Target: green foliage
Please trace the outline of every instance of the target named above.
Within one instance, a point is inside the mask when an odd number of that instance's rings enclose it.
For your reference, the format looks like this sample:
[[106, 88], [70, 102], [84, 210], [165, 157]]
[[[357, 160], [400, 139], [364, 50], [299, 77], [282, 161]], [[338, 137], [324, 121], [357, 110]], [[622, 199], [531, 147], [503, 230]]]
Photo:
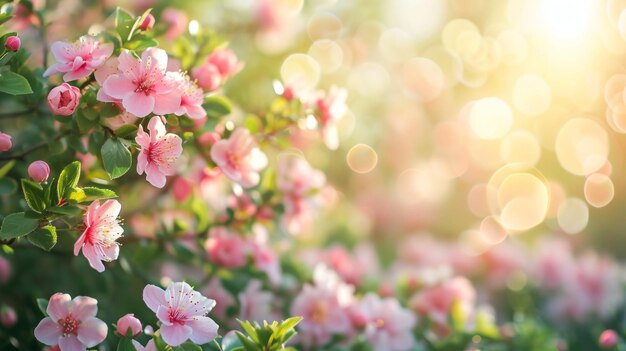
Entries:
[[28, 234], [34, 231], [38, 227], [39, 221], [38, 219], [27, 218], [24, 212], [12, 213], [3, 219], [2, 226], [0, 229], [0, 239], [8, 239], [17, 238]]
[[50, 251], [57, 243], [57, 238], [56, 227], [51, 225], [47, 225], [34, 231], [27, 236], [28, 240], [34, 245], [46, 251]]
[[45, 195], [44, 190], [40, 184], [27, 179], [21, 179], [21, 183], [24, 196], [26, 201], [28, 205], [33, 211], [41, 213], [47, 206], [47, 203]]
[[132, 159], [131, 154], [127, 147], [118, 139], [108, 139], [101, 148], [101, 153], [104, 167], [111, 179], [119, 178], [129, 170], [132, 164]]
[[74, 161], [65, 167], [62, 171], [59, 177], [57, 185], [57, 194], [59, 199], [64, 199], [78, 184], [80, 177], [81, 163], [78, 161]]
[[232, 109], [232, 105], [230, 101], [226, 97], [220, 96], [211, 96], [206, 98], [202, 106], [206, 110], [208, 119], [216, 119], [222, 117], [231, 113]]
[[33, 92], [26, 78], [14, 72], [10, 71], [0, 71], [0, 92], [6, 93], [12, 95], [19, 95], [32, 94]]
[[263, 351], [286, 350], [284, 344], [296, 334], [295, 327], [302, 319], [302, 317], [292, 317], [280, 323], [276, 321], [270, 324], [264, 321], [262, 326], [257, 324], [246, 321], [238, 321], [246, 334], [240, 332], [236, 332], [242, 346], [232, 348], [233, 351], [239, 351], [243, 350], [252, 351]]

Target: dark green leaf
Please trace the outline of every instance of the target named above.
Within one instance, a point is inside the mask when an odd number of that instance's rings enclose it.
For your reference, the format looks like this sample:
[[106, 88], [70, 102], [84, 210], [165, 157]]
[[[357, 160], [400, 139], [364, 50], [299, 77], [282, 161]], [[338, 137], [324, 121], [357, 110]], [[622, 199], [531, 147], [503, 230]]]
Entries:
[[135, 347], [132, 342], [132, 338], [124, 337], [122, 338], [121, 338], [118, 344], [117, 351], [136, 351]]
[[136, 125], [132, 124], [128, 124], [122, 126], [115, 131], [116, 136], [119, 138], [123, 138], [136, 132], [138, 128]]
[[245, 350], [250, 351], [262, 351], [261, 347], [251, 340], [245, 335], [238, 331], [236, 331], [236, 334], [239, 339], [243, 345]]
[[124, 46], [126, 48], [130, 50], [141, 51], [151, 47], [156, 47], [160, 43], [155, 39], [142, 34], [138, 34], [133, 36], [132, 40], [128, 41]]
[[27, 80], [22, 76], [16, 73], [9, 71], [0, 72], [0, 91], [12, 95], [20, 95], [29, 94], [33, 93], [33, 92]]
[[47, 317], [47, 312], [48, 300], [41, 298], [37, 298], [36, 300], [38, 307], [45, 317], [46, 315]]
[[29, 207], [33, 210], [37, 212], [42, 212], [47, 206], [45, 198], [44, 191], [40, 184], [39, 184], [27, 179], [21, 179], [21, 183], [24, 196], [27, 203]]
[[61, 215], [77, 216], [78, 215], [82, 212], [82, 210], [76, 207], [67, 205], [61, 207], [57, 206], [51, 207], [46, 210], [48, 212]]
[[117, 197], [117, 194], [113, 191], [109, 189], [105, 189], [93, 187], [85, 187], [81, 189], [84, 191], [86, 198], [85, 202], [86, 201], [90, 201], [102, 199], [108, 199]]
[[130, 168], [132, 164], [132, 159], [131, 154], [127, 147], [118, 139], [109, 139], [103, 144], [101, 151], [104, 167], [112, 180], [125, 174]]
[[77, 186], [80, 177], [81, 165], [80, 161], [74, 161], [65, 167], [62, 171], [59, 177], [57, 185], [57, 194], [59, 199], [63, 199], [71, 190]]
[[207, 116], [210, 120], [212, 118], [215, 119], [227, 115], [232, 111], [232, 105], [230, 101], [226, 97], [220, 96], [213, 96], [206, 98], [202, 106], [207, 112]]
[[107, 118], [114, 117], [120, 114], [120, 109], [115, 105], [111, 103], [105, 103], [100, 111], [100, 116], [104, 118]]
[[24, 212], [19, 212], [8, 215], [4, 220], [0, 229], [0, 239], [8, 239], [20, 237], [30, 233], [36, 229], [40, 221], [37, 219], [26, 218]]
[[47, 225], [34, 231], [27, 236], [28, 240], [34, 245], [44, 250], [49, 251], [55, 246], [57, 242], [57, 238], [56, 227], [51, 225]]

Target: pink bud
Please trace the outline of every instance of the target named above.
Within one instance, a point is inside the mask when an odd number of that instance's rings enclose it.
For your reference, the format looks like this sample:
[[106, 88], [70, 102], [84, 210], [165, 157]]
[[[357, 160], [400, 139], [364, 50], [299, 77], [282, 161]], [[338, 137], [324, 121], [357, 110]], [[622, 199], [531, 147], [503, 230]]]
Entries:
[[142, 330], [142, 326], [140, 320], [135, 317], [134, 318], [134, 314], [126, 314], [120, 318], [117, 322], [117, 331], [120, 335], [125, 336], [128, 332], [129, 328], [134, 336], [138, 335]]
[[618, 334], [613, 330], [609, 329], [603, 331], [600, 336], [599, 339], [599, 343], [602, 348], [606, 348], [607, 349], [615, 347], [617, 345], [619, 338]]
[[151, 14], [148, 14], [148, 15], [144, 20], [140, 26], [140, 29], [144, 31], [148, 30], [153, 28], [156, 20], [155, 21], [155, 17]]
[[2, 308], [0, 308], [0, 323], [1, 325], [7, 328], [11, 327], [15, 325], [17, 321], [17, 316], [14, 309], [10, 307], [6, 306], [2, 306]]
[[173, 184], [173, 188], [174, 198], [179, 202], [183, 202], [188, 199], [191, 194], [192, 190], [192, 184], [185, 179], [181, 177], [177, 177]]
[[11, 273], [11, 269], [10, 264], [8, 260], [1, 256], [0, 257], [0, 283], [5, 283], [9, 280]]
[[215, 90], [219, 87], [222, 82], [222, 76], [218, 68], [214, 65], [210, 63], [204, 63], [203, 65], [192, 69], [191, 72], [191, 77], [196, 80], [197, 85], [203, 89], [207, 91], [211, 91]]
[[7, 134], [0, 132], [0, 152], [2, 152], [9, 151], [12, 147], [12, 145], [11, 136]]
[[68, 116], [72, 115], [78, 106], [81, 95], [79, 88], [70, 85], [66, 83], [64, 83], [52, 89], [48, 95], [48, 105], [55, 115], [59, 115]]
[[200, 146], [204, 147], [208, 147], [214, 144], [221, 139], [221, 137], [218, 133], [212, 132], [206, 132], [197, 137], [197, 141]]
[[243, 64], [239, 62], [237, 56], [231, 49], [228, 48], [216, 49], [207, 59], [207, 62], [215, 66], [224, 80], [239, 72], [243, 68]]
[[17, 36], [10, 36], [6, 39], [5, 44], [5, 48], [11, 51], [15, 52], [19, 50], [21, 46], [21, 41], [19, 37]]
[[43, 182], [47, 180], [50, 174], [50, 168], [48, 164], [44, 161], [38, 160], [30, 164], [28, 168], [28, 173], [30, 177], [34, 180], [38, 182]]

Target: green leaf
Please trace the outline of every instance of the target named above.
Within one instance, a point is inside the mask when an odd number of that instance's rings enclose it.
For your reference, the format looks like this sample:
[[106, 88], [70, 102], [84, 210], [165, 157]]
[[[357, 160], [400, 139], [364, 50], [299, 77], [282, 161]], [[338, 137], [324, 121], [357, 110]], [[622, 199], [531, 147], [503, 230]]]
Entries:
[[45, 317], [46, 316], [48, 315], [47, 312], [48, 300], [41, 298], [37, 298], [36, 301], [38, 307]]
[[125, 174], [130, 168], [132, 164], [132, 159], [131, 154], [127, 147], [118, 139], [108, 139], [102, 147], [101, 151], [104, 167], [112, 180]]
[[202, 348], [199, 346], [193, 343], [189, 342], [186, 342], [181, 345], [173, 348], [174, 351], [202, 351]]
[[15, 193], [17, 189], [17, 183], [14, 179], [10, 178], [0, 178], [0, 195], [7, 195]]
[[46, 251], [50, 251], [57, 243], [57, 238], [56, 227], [51, 225], [47, 225], [34, 231], [27, 236], [28, 240], [34, 245]]
[[122, 338], [121, 338], [118, 344], [117, 351], [136, 351], [135, 347], [132, 342], [132, 338], [124, 337]]
[[40, 184], [39, 184], [27, 179], [21, 179], [21, 184], [25, 199], [29, 207], [34, 211], [38, 212], [42, 212], [47, 206], [45, 198], [44, 191]]
[[72, 188], [70, 192], [67, 195], [67, 200], [72, 203], [80, 203], [86, 201], [86, 196], [84, 191], [80, 188]]
[[80, 161], [74, 161], [65, 167], [60, 174], [59, 179], [57, 185], [57, 194], [59, 199], [63, 199], [71, 190], [77, 186], [80, 177], [81, 165]]
[[0, 24], [2, 24], [6, 22], [13, 17], [12, 16], [12, 15], [8, 13], [1, 13], [0, 16]]
[[211, 96], [207, 98], [202, 106], [207, 112], [207, 117], [210, 119], [216, 119], [226, 115], [230, 114], [232, 110], [232, 105], [230, 101], [226, 97], [220, 96]]
[[100, 111], [100, 116], [104, 118], [109, 118], [114, 117], [120, 114], [120, 109], [115, 105], [111, 103], [105, 103]]
[[102, 199], [108, 199], [117, 197], [117, 194], [113, 191], [109, 189], [98, 188], [94, 187], [85, 187], [81, 189], [84, 191], [86, 197], [86, 201], [90, 201]]
[[0, 72], [0, 91], [12, 95], [22, 95], [29, 94], [33, 93], [29, 83], [24, 77], [16, 73], [9, 71]]
[[60, 215], [63, 215], [76, 216], [82, 213], [82, 210], [76, 207], [67, 205], [61, 207], [57, 206], [51, 207], [46, 210], [48, 212]]
[[243, 345], [245, 350], [250, 351], [262, 351], [261, 347], [247, 337], [242, 333], [236, 330], [236, 334], [239, 339]]
[[119, 138], [123, 138], [136, 132], [138, 128], [136, 125], [132, 124], [128, 124], [122, 126], [115, 131], [115, 135]]
[[244, 330], [250, 337], [252, 340], [258, 343], [260, 341], [255, 328], [254, 327], [249, 321], [245, 321], [237, 320]]
[[5, 54], [0, 57], [0, 66], [3, 66], [9, 63], [11, 60], [16, 54], [16, 52], [8, 51], [9, 52], [5, 52]]
[[117, 7], [115, 14], [115, 23], [116, 29], [121, 38], [123, 42], [128, 41], [130, 38], [131, 30], [135, 22], [135, 18], [131, 14], [124, 10], [120, 7]]
[[0, 178], [2, 178], [12, 169], [16, 162], [15, 160], [12, 160], [8, 162], [0, 168]]
[[124, 46], [126, 48], [130, 50], [141, 51], [151, 47], [155, 47], [159, 45], [159, 42], [155, 39], [142, 34], [137, 34], [132, 37], [132, 40], [128, 41]]
[[10, 239], [20, 237], [30, 233], [36, 229], [40, 221], [37, 219], [26, 218], [24, 212], [19, 212], [8, 215], [4, 220], [0, 229], [0, 239]]
[[130, 34], [128, 38], [128, 40], [130, 40], [132, 35], [141, 25], [147, 17], [148, 17], [152, 10], [152, 8], [147, 8], [149, 9], [145, 10], [143, 14], [136, 19], [131, 29]]

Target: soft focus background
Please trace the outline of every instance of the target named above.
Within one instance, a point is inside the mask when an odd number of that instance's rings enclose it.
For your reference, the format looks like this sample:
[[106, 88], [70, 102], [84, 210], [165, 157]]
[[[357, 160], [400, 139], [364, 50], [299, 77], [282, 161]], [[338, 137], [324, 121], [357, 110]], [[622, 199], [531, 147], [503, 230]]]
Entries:
[[[314, 167], [324, 171], [328, 186], [322, 193], [323, 210], [313, 216], [294, 239], [282, 232], [274, 247], [289, 260], [312, 266], [322, 260], [360, 289], [389, 294], [398, 283], [420, 285], [447, 275], [466, 275], [477, 290], [475, 304], [485, 307], [498, 322], [530, 314], [556, 330], [554, 334], [573, 350], [596, 350], [598, 332], [609, 327], [620, 330], [624, 321], [622, 260], [626, 254], [625, 230], [626, 184], [624, 177], [626, 118], [626, 1], [615, 0], [325, 0], [133, 1], [47, 1], [53, 23], [47, 41], [64, 40], [95, 29], [91, 25], [102, 22], [102, 10], [122, 6], [139, 13], [152, 6], [156, 14], [171, 6], [187, 13], [190, 31], [199, 23], [216, 29], [246, 66], [223, 87], [236, 106], [229, 118], [240, 125], [248, 114], [264, 110], [285, 87], [310, 90], [346, 87], [348, 111], [339, 124], [340, 147], [333, 151], [312, 140], [305, 127], [290, 140]], [[75, 275], [85, 264], [69, 255], [39, 255], [35, 262], [29, 249], [17, 250], [12, 262], [11, 297], [15, 305], [33, 305], [33, 299], [62, 290], [74, 295], [87, 290], [100, 301], [102, 319], [114, 320], [131, 306], [143, 306], [139, 292], [145, 283], [138, 273], [166, 281], [197, 274], [191, 267], [165, 259], [155, 268], [141, 264], [153, 259], [151, 242], [127, 247], [127, 258], [101, 276]], [[128, 237], [150, 238], [160, 223], [176, 226], [188, 221], [190, 214], [178, 209], [172, 198], [159, 196], [152, 187], [119, 185]], [[203, 197], [212, 207], [231, 191], [227, 183], [204, 189]], [[35, 308], [19, 321], [30, 327], [39, 317]], [[32, 333], [24, 326], [15, 337]], [[29, 30], [23, 32], [24, 44], [28, 46]], [[184, 250], [183, 244], [165, 250]]]

